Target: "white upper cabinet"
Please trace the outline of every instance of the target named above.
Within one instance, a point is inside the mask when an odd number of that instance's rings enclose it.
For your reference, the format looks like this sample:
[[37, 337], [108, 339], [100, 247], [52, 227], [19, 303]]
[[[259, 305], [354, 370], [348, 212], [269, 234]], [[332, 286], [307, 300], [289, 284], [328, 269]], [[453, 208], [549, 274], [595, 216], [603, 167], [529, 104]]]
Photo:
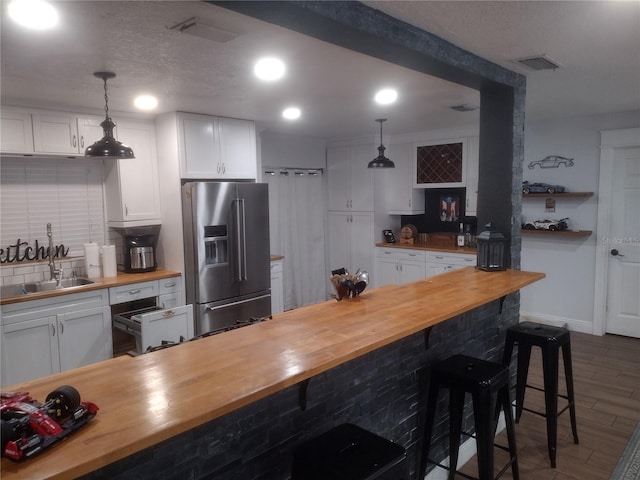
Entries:
[[157, 224], [161, 222], [161, 216], [157, 167], [156, 151], [155, 128], [153, 123], [141, 121], [120, 119], [115, 121], [118, 126], [118, 140], [133, 149], [136, 158], [130, 159], [105, 159], [105, 187], [107, 218], [109, 226], [118, 227]]
[[257, 171], [255, 125], [252, 121], [233, 119], [186, 113], [178, 113], [178, 142], [181, 178], [190, 179], [255, 179]]
[[71, 113], [36, 111], [32, 113], [34, 148], [34, 153], [49, 154], [63, 154], [74, 155], [83, 154], [86, 147], [103, 137], [103, 130], [100, 124], [103, 120], [101, 117], [85, 116], [80, 117]]
[[331, 147], [327, 149], [328, 203], [330, 211], [359, 211], [372, 212], [374, 208], [374, 169], [367, 168], [368, 163], [376, 156], [375, 149], [372, 145], [355, 145]]
[[179, 150], [181, 178], [215, 178], [215, 174], [220, 171], [219, 131], [217, 118], [203, 115], [180, 113], [178, 117], [179, 127]]
[[257, 174], [255, 123], [250, 121], [219, 117], [218, 121], [219, 129], [220, 151], [220, 158], [223, 168], [223, 175], [227, 177], [241, 179], [255, 179]]
[[411, 144], [391, 144], [389, 151], [389, 157], [395, 164], [395, 169], [388, 169], [387, 190], [386, 200], [387, 202], [387, 210], [389, 214], [409, 215], [424, 214], [425, 210], [425, 198], [423, 189], [415, 189], [412, 174], [412, 169], [413, 165], [412, 158], [413, 149]]
[[0, 151], [4, 153], [32, 154], [34, 151], [31, 113], [22, 109], [3, 106], [0, 111]]

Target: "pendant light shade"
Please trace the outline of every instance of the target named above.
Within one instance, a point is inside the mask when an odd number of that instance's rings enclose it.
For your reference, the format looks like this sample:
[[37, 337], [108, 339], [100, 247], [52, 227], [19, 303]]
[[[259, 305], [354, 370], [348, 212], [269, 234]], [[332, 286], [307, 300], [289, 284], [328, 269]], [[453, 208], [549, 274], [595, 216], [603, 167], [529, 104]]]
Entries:
[[85, 151], [85, 157], [120, 158], [135, 158], [133, 150], [127, 146], [115, 139], [113, 135], [113, 130], [115, 125], [109, 115], [108, 105], [107, 84], [107, 80], [116, 76], [114, 72], [95, 72], [93, 76], [100, 78], [104, 81], [105, 101], [105, 120], [100, 124], [103, 129], [103, 137], [88, 147]]
[[382, 123], [387, 119], [376, 119], [376, 121], [380, 123], [380, 145], [378, 148], [379, 155], [368, 163], [368, 168], [395, 168], [395, 163], [384, 155], [385, 148], [382, 142]]

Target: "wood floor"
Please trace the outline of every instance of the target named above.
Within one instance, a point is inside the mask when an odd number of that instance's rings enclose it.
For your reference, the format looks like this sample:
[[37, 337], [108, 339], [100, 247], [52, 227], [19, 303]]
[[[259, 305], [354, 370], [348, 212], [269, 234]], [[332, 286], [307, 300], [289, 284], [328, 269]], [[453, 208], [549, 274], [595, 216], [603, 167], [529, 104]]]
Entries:
[[[610, 335], [596, 336], [571, 332], [574, 384], [577, 407], [577, 422], [579, 445], [573, 443], [568, 410], [559, 416], [557, 456], [557, 468], [551, 469], [548, 459], [545, 418], [525, 411], [516, 427], [516, 432], [521, 480], [609, 480], [614, 469], [633, 431], [640, 420], [640, 339]], [[539, 348], [533, 347], [528, 384], [542, 386], [542, 369]], [[544, 401], [541, 393], [527, 388], [524, 406], [544, 411]], [[460, 470], [466, 474], [477, 476], [475, 457]], [[507, 454], [496, 450], [496, 468], [500, 468], [506, 463]], [[505, 432], [497, 436], [500, 444], [507, 445]], [[560, 392], [566, 394], [563, 374], [560, 378]], [[510, 470], [501, 478], [512, 479]]]

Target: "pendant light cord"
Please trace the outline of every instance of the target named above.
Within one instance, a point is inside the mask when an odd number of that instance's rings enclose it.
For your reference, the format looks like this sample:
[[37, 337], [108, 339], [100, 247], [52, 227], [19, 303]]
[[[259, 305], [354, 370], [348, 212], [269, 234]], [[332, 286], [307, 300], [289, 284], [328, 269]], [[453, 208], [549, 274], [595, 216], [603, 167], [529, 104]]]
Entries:
[[108, 99], [108, 95], [107, 90], [108, 90], [107, 83], [107, 79], [105, 76], [104, 81], [104, 89], [105, 93], [104, 97], [105, 101], [105, 112], [106, 118], [109, 118]]

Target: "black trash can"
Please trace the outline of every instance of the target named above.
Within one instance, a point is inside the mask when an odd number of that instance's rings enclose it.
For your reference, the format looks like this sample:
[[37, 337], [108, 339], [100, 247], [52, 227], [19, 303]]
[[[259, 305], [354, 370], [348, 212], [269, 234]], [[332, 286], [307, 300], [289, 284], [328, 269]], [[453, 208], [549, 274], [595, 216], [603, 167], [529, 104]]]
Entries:
[[295, 450], [294, 455], [291, 480], [408, 480], [408, 473], [406, 457], [406, 451], [403, 447], [352, 424], [343, 424], [301, 445]]

